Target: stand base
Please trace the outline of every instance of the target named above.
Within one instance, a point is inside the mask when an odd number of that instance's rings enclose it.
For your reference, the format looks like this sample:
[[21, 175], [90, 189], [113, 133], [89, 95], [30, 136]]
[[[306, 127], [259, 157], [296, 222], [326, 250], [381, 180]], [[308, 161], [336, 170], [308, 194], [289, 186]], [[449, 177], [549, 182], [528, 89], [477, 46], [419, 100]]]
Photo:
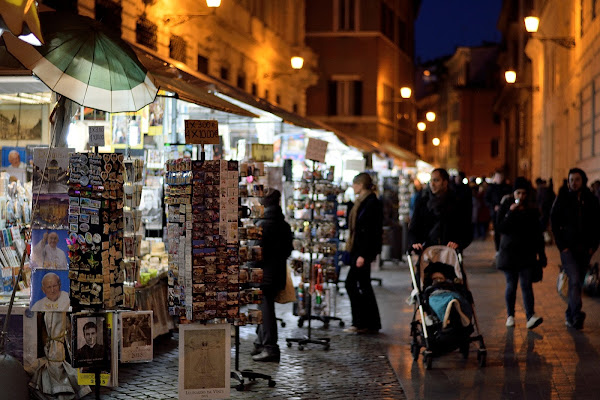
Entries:
[[244, 378], [248, 378], [248, 380], [252, 382], [257, 379], [261, 379], [268, 380], [268, 387], [275, 387], [276, 381], [272, 380], [271, 376], [269, 375], [258, 373], [251, 370], [243, 370], [241, 371], [231, 371], [230, 377], [240, 382], [236, 386], [236, 390], [240, 391], [244, 391], [245, 387]]
[[[330, 321], [335, 320], [335, 321], [339, 321], [339, 326], [344, 328], [345, 324], [344, 322], [341, 318], [332, 316], [318, 316], [310, 315], [310, 320], [316, 320], [320, 321], [324, 323], [324, 328], [328, 328], [329, 326]], [[309, 318], [308, 316], [301, 316], [298, 320], [298, 327], [303, 327], [304, 321], [308, 320]]]
[[330, 338], [310, 338], [306, 336], [302, 338], [286, 338], [287, 346], [290, 347], [292, 346], [292, 343], [298, 343], [298, 349], [303, 350], [305, 345], [310, 344], [316, 344], [324, 346], [324, 350], [329, 350], [330, 346]]

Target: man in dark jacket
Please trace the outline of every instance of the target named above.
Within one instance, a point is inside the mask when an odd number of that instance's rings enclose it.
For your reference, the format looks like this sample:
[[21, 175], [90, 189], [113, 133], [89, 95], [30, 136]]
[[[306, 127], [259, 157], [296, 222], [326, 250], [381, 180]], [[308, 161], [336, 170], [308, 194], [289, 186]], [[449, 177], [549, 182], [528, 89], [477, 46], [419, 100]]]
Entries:
[[498, 212], [500, 208], [500, 205], [504, 196], [511, 194], [512, 188], [505, 182], [504, 174], [500, 171], [496, 171], [494, 175], [493, 182], [488, 187], [485, 197], [485, 201], [490, 211], [492, 222], [493, 220], [494, 240], [496, 251], [499, 250], [501, 234], [497, 230], [497, 224]]
[[598, 247], [600, 240], [600, 231], [597, 226], [600, 221], [600, 206], [598, 200], [587, 187], [587, 177], [584, 171], [578, 168], [574, 168], [569, 171], [568, 178], [568, 190], [560, 191], [551, 210], [551, 224], [556, 244], [560, 252], [562, 265], [568, 277], [569, 282], [568, 295], [568, 307], [566, 311], [566, 326], [582, 329], [586, 314], [582, 310], [581, 292], [583, 279], [588, 268], [591, 257]]
[[415, 250], [434, 245], [446, 245], [454, 249], [464, 249], [470, 242], [471, 234], [470, 230], [471, 224], [471, 209], [460, 203], [456, 193], [449, 188], [449, 175], [445, 169], [439, 168], [432, 172], [429, 184], [429, 190], [425, 190], [416, 205], [414, 214], [410, 222], [408, 234], [410, 244]]
[[262, 261], [258, 262], [257, 267], [263, 268], [263, 280], [261, 287], [263, 294], [262, 302], [260, 307], [262, 314], [263, 323], [257, 327], [257, 338], [255, 342], [255, 348], [251, 353], [254, 361], [280, 361], [280, 351], [277, 343], [278, 339], [275, 309], [275, 298], [278, 292], [284, 289], [286, 284], [286, 261], [291, 253], [293, 237], [289, 224], [285, 221], [280, 204], [281, 200], [281, 193], [277, 190], [269, 190], [265, 197], [261, 199], [261, 203], [265, 208], [264, 217], [257, 222], [257, 226], [262, 227], [262, 238], [260, 242], [263, 257]]

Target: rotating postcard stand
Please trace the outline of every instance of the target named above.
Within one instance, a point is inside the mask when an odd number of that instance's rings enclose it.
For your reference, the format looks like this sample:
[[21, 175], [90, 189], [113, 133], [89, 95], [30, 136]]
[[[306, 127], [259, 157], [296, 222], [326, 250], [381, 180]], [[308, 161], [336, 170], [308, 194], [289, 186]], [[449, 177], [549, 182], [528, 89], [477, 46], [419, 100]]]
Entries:
[[[307, 335], [301, 338], [286, 338], [287, 347], [291, 347], [293, 343], [298, 343], [298, 350], [303, 350], [305, 345], [310, 344], [315, 344], [323, 346], [325, 351], [330, 349], [330, 338], [313, 338], [311, 325], [312, 315], [312, 295], [314, 291], [315, 273], [313, 263], [314, 251], [311, 231], [310, 235], [309, 252], [309, 286], [307, 296], [306, 316], [303, 318], [308, 320]], [[316, 198], [316, 189], [315, 174], [317, 162], [324, 162], [327, 144], [327, 142], [309, 138], [305, 159], [313, 160], [313, 167], [310, 182], [311, 192], [311, 201], [314, 205]], [[314, 221], [314, 206], [310, 211], [310, 222]], [[304, 286], [304, 281], [300, 283]]]

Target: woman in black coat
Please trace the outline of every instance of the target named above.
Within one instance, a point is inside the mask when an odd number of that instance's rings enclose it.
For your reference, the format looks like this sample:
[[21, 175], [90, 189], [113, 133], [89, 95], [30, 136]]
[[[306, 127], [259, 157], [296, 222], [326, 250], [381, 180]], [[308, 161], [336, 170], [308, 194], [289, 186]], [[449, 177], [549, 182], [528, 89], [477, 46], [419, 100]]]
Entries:
[[382, 229], [383, 214], [382, 205], [373, 191], [374, 187], [371, 177], [366, 173], [360, 173], [353, 179], [353, 187], [356, 197], [355, 203], [348, 218], [349, 232], [349, 237], [346, 244], [346, 249], [350, 254], [350, 269], [346, 278], [345, 285], [350, 300], [352, 313], [352, 326], [344, 331], [352, 333], [377, 333], [381, 328], [380, 316], [374, 292], [371, 283], [371, 264], [381, 252], [383, 227]]
[[257, 222], [257, 226], [262, 227], [262, 238], [259, 243], [262, 249], [263, 259], [255, 265], [263, 269], [263, 281], [261, 285], [263, 297], [260, 307], [262, 314], [262, 324], [257, 327], [257, 338], [255, 342], [255, 349], [251, 352], [254, 361], [279, 361], [280, 357], [275, 309], [275, 298], [278, 292], [284, 289], [286, 285], [286, 262], [292, 250], [293, 235], [289, 224], [285, 221], [280, 204], [281, 200], [281, 193], [277, 190], [270, 190], [265, 197], [260, 200], [265, 209], [263, 217]]
[[523, 302], [527, 320], [526, 327], [531, 330], [542, 323], [543, 319], [535, 314], [532, 281], [535, 269], [546, 266], [545, 246], [539, 212], [537, 208], [528, 198], [530, 186], [526, 178], [518, 177], [515, 181], [513, 196], [506, 196], [503, 200], [498, 214], [497, 227], [501, 235], [499, 252], [497, 260], [497, 268], [504, 272], [507, 284], [505, 294], [507, 313], [506, 326], [511, 327], [515, 325], [514, 319], [517, 285], [520, 280]]

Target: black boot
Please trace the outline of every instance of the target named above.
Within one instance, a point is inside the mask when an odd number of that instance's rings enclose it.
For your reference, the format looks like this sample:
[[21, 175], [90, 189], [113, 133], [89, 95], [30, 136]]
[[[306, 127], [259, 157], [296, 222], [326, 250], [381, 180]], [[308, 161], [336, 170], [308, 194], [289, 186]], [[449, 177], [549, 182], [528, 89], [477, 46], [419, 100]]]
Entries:
[[262, 352], [256, 355], [252, 356], [253, 361], [268, 362], [279, 362], [280, 360], [280, 354], [278, 353], [269, 352], [268, 350], [264, 349]]

